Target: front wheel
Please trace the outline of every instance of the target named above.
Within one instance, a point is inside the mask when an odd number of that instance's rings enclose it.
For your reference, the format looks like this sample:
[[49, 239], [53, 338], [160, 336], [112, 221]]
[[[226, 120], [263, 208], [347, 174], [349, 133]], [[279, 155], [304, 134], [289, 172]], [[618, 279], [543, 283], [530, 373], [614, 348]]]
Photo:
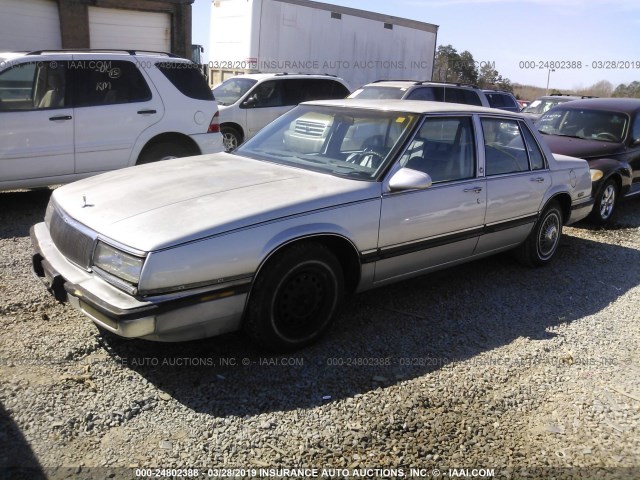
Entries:
[[298, 349], [315, 341], [324, 333], [329, 326], [343, 292], [343, 271], [335, 255], [320, 243], [306, 243], [291, 246], [268, 261], [263, 268], [256, 281], [251, 293], [244, 328], [245, 332], [257, 343], [271, 350], [278, 351], [290, 351]]
[[529, 266], [542, 266], [551, 262], [555, 255], [562, 235], [563, 219], [561, 210], [557, 202], [552, 202], [543, 212], [538, 221], [524, 243], [519, 246], [516, 252], [519, 261]]
[[599, 191], [595, 199], [595, 203], [592, 211], [588, 219], [592, 223], [600, 225], [603, 225], [607, 223], [612, 219], [616, 206], [618, 189], [617, 191], [617, 185], [614, 180], [610, 179], [605, 183]]

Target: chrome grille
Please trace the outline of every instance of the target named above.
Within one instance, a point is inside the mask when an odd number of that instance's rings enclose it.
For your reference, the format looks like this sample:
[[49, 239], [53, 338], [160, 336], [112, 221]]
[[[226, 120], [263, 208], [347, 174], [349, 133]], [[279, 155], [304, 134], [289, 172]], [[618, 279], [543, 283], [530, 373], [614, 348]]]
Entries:
[[313, 137], [323, 137], [327, 125], [323, 123], [314, 122], [302, 120], [297, 120], [295, 127], [295, 132], [298, 133]]
[[90, 264], [94, 243], [94, 239], [90, 236], [79, 229], [80, 224], [68, 218], [66, 218], [54, 207], [49, 227], [51, 236], [54, 243], [60, 252], [72, 262], [84, 268], [88, 268]]

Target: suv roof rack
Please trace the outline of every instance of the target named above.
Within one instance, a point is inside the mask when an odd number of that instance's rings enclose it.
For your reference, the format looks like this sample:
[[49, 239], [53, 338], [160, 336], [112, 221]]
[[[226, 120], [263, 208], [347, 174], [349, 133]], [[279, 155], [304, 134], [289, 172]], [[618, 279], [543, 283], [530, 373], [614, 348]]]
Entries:
[[426, 81], [422, 81], [417, 83], [421, 85], [428, 83], [436, 84], [453, 85], [461, 87], [479, 88], [477, 85], [468, 83], [460, 82], [455, 82], [437, 81], [430, 80]]
[[416, 85], [433, 84], [437, 84], [452, 85], [464, 87], [478, 88], [478, 85], [470, 84], [462, 82], [449, 82], [429, 80], [422, 80], [400, 79], [380, 79], [369, 83], [390, 82], [410, 82]]
[[70, 53], [74, 52], [87, 53], [126, 53], [133, 56], [141, 54], [155, 54], [164, 55], [171, 58], [184, 58], [175, 54], [167, 52], [144, 50], [109, 49], [100, 49], [80, 48], [78, 49], [47, 49], [28, 52], [27, 55], [41, 55], [45, 53]]
[[[280, 73], [275, 73], [272, 75], [277, 76], [298, 75], [309, 75], [328, 76], [338, 78], [337, 75], [325, 73], [314, 73], [304, 72], [306, 73], [298, 72], [278, 72]], [[264, 73], [268, 74], [271, 72], [265, 72]]]

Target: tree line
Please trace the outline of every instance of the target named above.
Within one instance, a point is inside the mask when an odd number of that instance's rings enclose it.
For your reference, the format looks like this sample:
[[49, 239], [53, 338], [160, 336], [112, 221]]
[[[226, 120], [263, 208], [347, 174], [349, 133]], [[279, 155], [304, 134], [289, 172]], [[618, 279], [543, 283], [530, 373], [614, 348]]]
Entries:
[[[510, 79], [502, 76], [495, 68], [495, 62], [480, 62], [475, 60], [470, 52], [466, 50], [460, 53], [451, 45], [439, 45], [435, 54], [432, 81], [465, 83], [475, 85], [483, 89], [495, 89], [504, 90], [515, 94], [517, 98], [522, 98], [531, 100], [546, 93], [544, 88], [534, 86], [512, 83]], [[562, 90], [552, 89], [548, 93], [567, 94], [603, 97], [621, 97], [640, 98], [640, 81], [635, 81], [628, 84], [621, 84], [614, 88], [613, 84], [606, 80], [602, 80], [586, 88], [575, 88], [571, 90]]]

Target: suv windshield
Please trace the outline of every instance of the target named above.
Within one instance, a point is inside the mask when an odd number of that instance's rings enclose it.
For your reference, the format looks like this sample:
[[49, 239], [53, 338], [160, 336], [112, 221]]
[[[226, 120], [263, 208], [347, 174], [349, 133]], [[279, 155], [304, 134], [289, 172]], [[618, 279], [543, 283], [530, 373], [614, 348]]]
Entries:
[[371, 86], [369, 87], [363, 87], [349, 96], [349, 98], [370, 99], [402, 99], [408, 88], [387, 87], [375, 86]]
[[250, 140], [234, 151], [234, 153], [256, 159], [339, 176], [372, 181], [391, 159], [395, 146], [407, 136], [419, 115], [414, 114], [328, 106], [302, 105], [295, 108], [266, 127]]
[[256, 80], [247, 78], [233, 78], [225, 81], [213, 89], [213, 93], [219, 105], [231, 105], [238, 101], [250, 88], [258, 82]]
[[559, 107], [543, 115], [536, 123], [536, 126], [541, 133], [555, 135], [611, 142], [621, 142], [626, 130], [629, 118], [624, 114], [617, 112], [581, 109], [571, 109]]

